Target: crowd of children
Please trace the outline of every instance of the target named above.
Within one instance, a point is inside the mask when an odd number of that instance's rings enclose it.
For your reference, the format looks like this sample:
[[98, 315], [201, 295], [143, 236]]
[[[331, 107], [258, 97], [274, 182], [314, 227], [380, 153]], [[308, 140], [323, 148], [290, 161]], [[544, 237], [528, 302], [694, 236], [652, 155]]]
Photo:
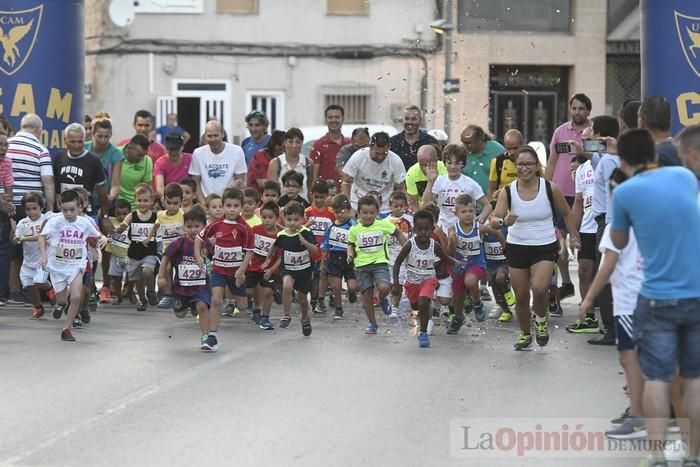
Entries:
[[[272, 303], [279, 298], [283, 311], [278, 326], [285, 329], [291, 324], [293, 303], [299, 304], [302, 335], [312, 334], [311, 314], [325, 314], [330, 307], [335, 320], [343, 319], [344, 286], [350, 303], [355, 303], [359, 294], [368, 322], [365, 334], [376, 334], [379, 326], [374, 307], [379, 305], [388, 321], [413, 317], [420, 346], [428, 348], [433, 328], [447, 318], [447, 334], [456, 334], [465, 321], [465, 312], [473, 311], [478, 322], [488, 317], [481, 302], [480, 283], [489, 282], [501, 311], [490, 316], [505, 321], [512, 319], [507, 268], [503, 254], [506, 230], [494, 230], [482, 222], [492, 208], [479, 188], [460, 173], [467, 154], [454, 144], [446, 149], [448, 174], [439, 176], [432, 166], [427, 169], [429, 181], [422, 209], [409, 215], [406, 193], [397, 190], [389, 196], [390, 214], [381, 219], [379, 194], [370, 193], [359, 200], [354, 211], [347, 196], [335, 194], [334, 184], [319, 180], [314, 183], [308, 201], [299, 194], [304, 178], [292, 170], [281, 177], [285, 190], [275, 181], [268, 180], [260, 188], [229, 188], [220, 194], [210, 194], [201, 207], [194, 201], [197, 188], [193, 179], [167, 184], [157, 210], [153, 190], [147, 183], [135, 188], [135, 210], [124, 200], [115, 200], [111, 214], [112, 231], [102, 236], [93, 219], [81, 212], [87, 202], [80, 189], [63, 192], [60, 213], [43, 213], [43, 198], [34, 192], [26, 195], [22, 202], [28, 217], [17, 224], [16, 240], [24, 245], [25, 261], [20, 275], [34, 305], [32, 317], [38, 320], [44, 313], [40, 293], [42, 285], [56, 295], [55, 319], [67, 315], [61, 338], [72, 342], [71, 329], [91, 320], [86, 300], [94, 286], [94, 271], [99, 260], [108, 261], [109, 276], [104, 281], [116, 305], [127, 299], [141, 312], [153, 307], [172, 309], [177, 317], [196, 316], [201, 330], [200, 349], [215, 352], [219, 345], [218, 327], [222, 314], [234, 315], [246, 308], [263, 331], [275, 329], [270, 317]], [[477, 216], [477, 201], [484, 209]], [[225, 304], [233, 296], [236, 306]]]

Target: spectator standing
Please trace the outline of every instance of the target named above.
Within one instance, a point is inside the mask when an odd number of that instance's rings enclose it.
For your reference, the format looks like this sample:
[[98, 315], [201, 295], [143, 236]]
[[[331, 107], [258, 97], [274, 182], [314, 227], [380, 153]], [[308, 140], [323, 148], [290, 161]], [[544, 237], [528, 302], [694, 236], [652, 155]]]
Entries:
[[[112, 125], [108, 114], [103, 112], [97, 114], [92, 122], [92, 140], [85, 143], [85, 149], [97, 155], [100, 160], [105, 172], [105, 185], [110, 203], [116, 198], [119, 192], [121, 168], [124, 158], [124, 154], [114, 145], [110, 142], [112, 135]], [[93, 193], [93, 203], [99, 203], [99, 199], [97, 193]]]
[[336, 168], [342, 175], [342, 171], [349, 158], [358, 150], [369, 146], [370, 138], [368, 127], [358, 127], [353, 130], [351, 137], [351, 143], [344, 146], [340, 149], [336, 158]]
[[149, 141], [144, 135], [135, 135], [129, 143], [124, 148], [125, 158], [121, 167], [119, 192], [118, 198], [126, 200], [130, 203], [132, 211], [136, 210], [135, 193], [137, 186], [142, 183], [152, 184], [153, 176], [153, 163], [150, 157], [147, 157], [147, 151], [149, 147]]
[[183, 139], [185, 145], [191, 139], [191, 135], [183, 128], [179, 126], [178, 121], [178, 117], [176, 113], [169, 113], [166, 118], [167, 120], [166, 124], [159, 127], [155, 130], [157, 137], [159, 143], [164, 144], [166, 143], [167, 136], [171, 133], [176, 133], [180, 135]]
[[324, 114], [328, 132], [314, 143], [310, 153], [310, 157], [313, 163], [313, 180], [320, 179], [331, 181], [336, 185], [339, 185], [342, 179], [342, 175], [337, 168], [337, 156], [340, 150], [343, 146], [351, 143], [351, 139], [342, 135], [342, 127], [344, 119], [344, 109], [341, 105], [332, 104], [327, 107]]
[[285, 132], [280, 130], [274, 130], [271, 135], [266, 146], [255, 153], [248, 165], [247, 182], [247, 186], [254, 187], [262, 193], [264, 183], [268, 180], [267, 176], [270, 163], [274, 158], [284, 153], [284, 140]]
[[491, 160], [499, 155], [504, 153], [505, 149], [501, 144], [495, 141], [478, 125], [468, 125], [461, 134], [460, 138], [462, 143], [467, 148], [468, 154], [466, 163], [462, 173], [477, 182], [481, 187], [484, 193], [488, 193], [489, 176]]
[[522, 133], [516, 129], [511, 129], [506, 132], [504, 136], [504, 141], [505, 149], [503, 153], [491, 159], [489, 171], [487, 199], [492, 200], [495, 192], [508, 185], [517, 178], [517, 172], [515, 163], [517, 156], [517, 150], [524, 145], [524, 139]]
[[660, 166], [678, 166], [682, 165], [676, 146], [673, 144], [672, 137], [670, 130], [671, 126], [671, 107], [666, 98], [658, 96], [651, 96], [644, 99], [638, 110], [638, 127], [647, 129], [651, 134], [656, 146], [657, 162]]
[[[163, 145], [156, 141], [151, 139], [152, 131], [153, 133], [154, 118], [151, 112], [147, 110], [140, 110], [135, 113], [133, 124], [136, 134], [144, 136], [149, 142], [147, 153], [153, 163], [166, 154], [166, 151]], [[118, 147], [122, 148], [132, 140], [130, 139], [124, 139], [117, 143]]]
[[428, 184], [428, 177], [425, 170], [430, 166], [435, 166], [437, 171], [438, 175], [445, 175], [447, 172], [444, 162], [439, 159], [435, 146], [429, 145], [425, 145], [418, 149], [417, 158], [417, 163], [408, 169], [405, 181], [407, 197], [410, 211], [415, 211], [423, 204], [422, 200], [423, 194]]
[[268, 133], [269, 121], [266, 115], [262, 111], [254, 110], [244, 118], [250, 135], [242, 141], [241, 146], [244, 152], [246, 160], [247, 166], [258, 151], [266, 147], [270, 139], [271, 135]]
[[300, 188], [299, 195], [307, 201], [313, 182], [313, 174], [312, 161], [301, 153], [301, 149], [303, 144], [304, 136], [301, 130], [297, 128], [291, 128], [285, 133], [284, 140], [284, 153], [278, 156], [270, 162], [268, 170], [268, 179], [276, 181], [282, 186], [284, 186], [283, 178], [286, 173], [290, 171], [295, 171], [303, 176], [303, 182]]
[[405, 108], [403, 118], [404, 131], [390, 138], [390, 150], [399, 156], [403, 163], [406, 171], [417, 162], [417, 154], [420, 147], [427, 144], [438, 145], [437, 140], [420, 127], [422, 122], [422, 110], [414, 104]]
[[158, 198], [163, 198], [165, 187], [170, 183], [177, 183], [188, 176], [192, 158], [192, 154], [188, 153], [183, 153], [183, 147], [185, 143], [184, 137], [178, 133], [172, 132], [167, 135], [165, 139], [165, 145], [167, 153], [167, 157], [161, 157], [154, 165], [154, 171], [155, 187]]

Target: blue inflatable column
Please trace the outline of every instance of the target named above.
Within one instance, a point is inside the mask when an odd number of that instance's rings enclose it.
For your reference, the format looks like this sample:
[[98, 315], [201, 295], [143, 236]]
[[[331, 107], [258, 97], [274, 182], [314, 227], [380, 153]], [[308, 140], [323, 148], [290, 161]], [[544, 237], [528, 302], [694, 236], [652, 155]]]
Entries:
[[69, 122], [83, 122], [84, 60], [84, 0], [1, 0], [0, 5], [0, 113], [9, 120], [15, 129], [19, 129], [21, 117], [27, 113], [35, 113], [41, 117], [44, 127], [42, 142], [54, 153], [63, 146], [62, 130]]

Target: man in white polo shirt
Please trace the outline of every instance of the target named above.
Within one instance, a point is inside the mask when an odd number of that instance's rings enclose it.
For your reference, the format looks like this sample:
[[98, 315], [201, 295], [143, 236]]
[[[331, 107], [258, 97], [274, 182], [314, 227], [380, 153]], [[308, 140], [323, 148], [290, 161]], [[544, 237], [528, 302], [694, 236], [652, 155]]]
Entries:
[[200, 205], [204, 205], [206, 197], [212, 193], [221, 193], [228, 187], [234, 186], [242, 189], [245, 185], [247, 169], [244, 152], [240, 146], [229, 143], [223, 141], [224, 132], [220, 122], [212, 119], [205, 126], [205, 139], [207, 144], [194, 150], [189, 171], [197, 183], [197, 195]]

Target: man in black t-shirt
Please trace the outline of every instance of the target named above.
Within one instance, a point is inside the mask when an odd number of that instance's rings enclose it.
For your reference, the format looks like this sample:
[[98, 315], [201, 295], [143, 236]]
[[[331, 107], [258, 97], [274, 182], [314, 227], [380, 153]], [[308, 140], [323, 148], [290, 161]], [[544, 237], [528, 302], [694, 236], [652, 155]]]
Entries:
[[[82, 187], [90, 194], [97, 190], [102, 218], [100, 223], [104, 232], [110, 232], [112, 224], [109, 220], [108, 212], [109, 208], [108, 196], [105, 185], [105, 171], [98, 156], [84, 149], [85, 131], [81, 124], [73, 123], [64, 128], [64, 140], [67, 150], [57, 154], [53, 161], [53, 169], [57, 195], [67, 190]], [[96, 219], [97, 210], [87, 205], [85, 213]]]

